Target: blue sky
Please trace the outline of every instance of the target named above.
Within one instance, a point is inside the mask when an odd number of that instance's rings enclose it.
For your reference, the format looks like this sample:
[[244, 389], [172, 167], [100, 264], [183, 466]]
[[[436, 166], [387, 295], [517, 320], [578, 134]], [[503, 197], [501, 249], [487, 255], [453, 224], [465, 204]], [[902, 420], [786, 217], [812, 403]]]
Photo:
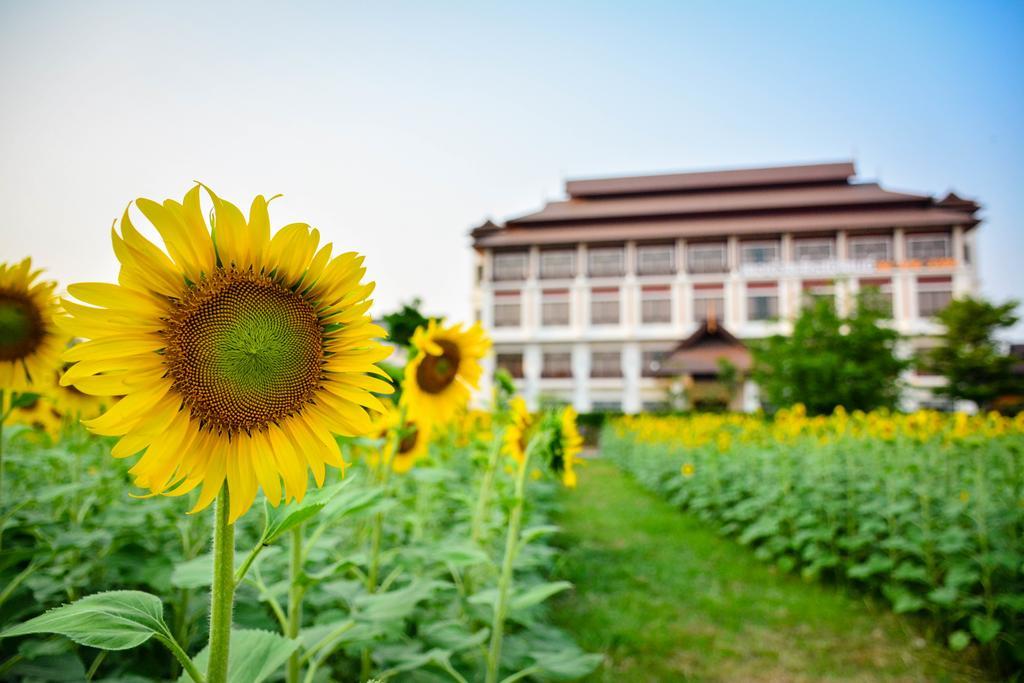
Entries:
[[111, 279], [117, 270], [107, 237], [111, 222], [131, 198], [181, 196], [196, 178], [241, 204], [257, 193], [284, 193], [272, 208], [274, 221], [304, 220], [318, 226], [339, 248], [364, 252], [381, 311], [419, 294], [432, 312], [468, 317], [472, 262], [466, 232], [489, 215], [502, 220], [560, 196], [564, 178], [855, 158], [861, 176], [892, 188], [944, 194], [950, 187], [985, 204], [979, 259], [986, 296], [1024, 298], [1024, 198], [1024, 3], [594, 3], [363, 3], [84, 3], [0, 1], [0, 209], [4, 260], [30, 254], [64, 282]]

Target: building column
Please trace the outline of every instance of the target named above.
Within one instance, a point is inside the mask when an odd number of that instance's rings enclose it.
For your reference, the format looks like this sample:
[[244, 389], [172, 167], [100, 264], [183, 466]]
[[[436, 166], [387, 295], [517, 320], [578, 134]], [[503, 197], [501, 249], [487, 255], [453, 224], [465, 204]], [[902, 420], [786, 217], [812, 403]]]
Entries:
[[623, 390], [622, 407], [624, 412], [630, 415], [641, 411], [642, 405], [640, 395], [641, 353], [638, 343], [633, 342], [624, 344], [622, 350]]
[[535, 410], [538, 408], [540, 389], [540, 380], [542, 365], [542, 352], [539, 344], [528, 344], [523, 349], [524, 399], [531, 410]]
[[572, 403], [577, 412], [590, 412], [592, 403], [589, 393], [590, 359], [589, 346], [585, 343], [575, 343], [572, 349], [573, 395]]

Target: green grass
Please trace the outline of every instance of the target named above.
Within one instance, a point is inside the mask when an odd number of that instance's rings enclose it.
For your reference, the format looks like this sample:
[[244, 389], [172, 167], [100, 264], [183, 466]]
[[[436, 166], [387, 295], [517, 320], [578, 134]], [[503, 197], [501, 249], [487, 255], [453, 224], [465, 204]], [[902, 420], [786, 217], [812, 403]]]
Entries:
[[650, 494], [608, 462], [592, 461], [581, 469], [579, 488], [566, 494], [560, 522], [566, 532], [559, 576], [575, 583], [575, 592], [555, 604], [556, 621], [574, 635], [582, 648], [606, 653], [606, 662], [588, 681], [945, 681], [984, 680], [980, 672], [926, 638], [911, 624], [862, 598], [849, 595], [840, 588], [807, 582], [757, 561], [750, 550], [715, 533], [703, 523]]

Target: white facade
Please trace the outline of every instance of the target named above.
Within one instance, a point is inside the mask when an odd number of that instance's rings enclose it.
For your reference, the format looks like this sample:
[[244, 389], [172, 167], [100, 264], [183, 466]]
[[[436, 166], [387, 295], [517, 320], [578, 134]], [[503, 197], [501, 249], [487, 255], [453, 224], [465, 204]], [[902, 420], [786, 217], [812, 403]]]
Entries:
[[[946, 229], [873, 231], [867, 234], [838, 230], [809, 237], [791, 232], [767, 237], [730, 235], [686, 239], [477, 248], [478, 268], [473, 294], [475, 311], [494, 341], [495, 354], [488, 359], [485, 377], [491, 378], [498, 357], [514, 367], [521, 358], [520, 389], [532, 407], [544, 397], [573, 403], [577, 410], [620, 409], [630, 414], [665, 405], [668, 394], [666, 380], [646, 375], [645, 369], [657, 353], [668, 351], [695, 331], [709, 308], [723, 327], [742, 340], [787, 332], [806, 294], [833, 297], [840, 311], [846, 310], [862, 285], [880, 287], [892, 300], [893, 326], [911, 340], [904, 351], [911, 353], [939, 331], [929, 312], [950, 298], [975, 293], [978, 287], [973, 231], [955, 226]], [[939, 378], [908, 374], [907, 408], [926, 402]], [[664, 264], [665, 253], [671, 253], [671, 272], [647, 275], [639, 266], [641, 249], [645, 264]], [[756, 387], [748, 382], [741, 396], [744, 410], [757, 409]], [[725, 263], [716, 270], [717, 244], [723, 246]], [[621, 262], [621, 274], [591, 275], [591, 271], [607, 272]], [[519, 260], [526, 261], [522, 277], [516, 277]], [[571, 254], [571, 277], [562, 272]]]

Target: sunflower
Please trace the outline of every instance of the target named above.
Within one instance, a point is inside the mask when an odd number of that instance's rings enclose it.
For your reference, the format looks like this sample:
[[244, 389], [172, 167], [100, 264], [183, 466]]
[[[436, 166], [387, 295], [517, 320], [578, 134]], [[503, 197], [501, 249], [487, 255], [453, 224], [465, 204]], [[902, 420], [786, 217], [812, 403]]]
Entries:
[[0, 264], [0, 390], [31, 391], [48, 386], [51, 382], [52, 373], [60, 364], [60, 356], [66, 337], [56, 330], [52, 319], [57, 310], [57, 302], [54, 292], [57, 283], [50, 281], [39, 281], [41, 270], [32, 270], [31, 259], [27, 258], [16, 264]]
[[92, 419], [100, 415], [108, 404], [102, 397], [88, 394], [71, 385], [61, 385], [59, 381], [61, 376], [70, 368], [70, 364], [65, 363], [62, 368], [55, 373], [54, 384], [46, 392], [46, 396], [53, 404], [59, 413], [76, 424], [80, 421]]
[[409, 471], [415, 463], [427, 456], [431, 428], [429, 424], [421, 426], [407, 421], [396, 435], [398, 439], [391, 461], [392, 470], [397, 473], [404, 473]]
[[392, 390], [375, 364], [391, 352], [376, 340], [386, 334], [367, 316], [373, 284], [362, 284], [362, 257], [347, 253], [332, 257], [332, 245], [319, 246], [319, 232], [305, 224], [290, 224], [271, 235], [267, 200], [257, 195], [247, 216], [206, 188], [214, 206], [209, 227], [200, 208], [200, 186], [195, 186], [180, 202], [139, 199], [134, 203], [161, 236], [166, 252], [139, 234], [126, 211], [112, 235], [114, 251], [121, 265], [118, 284], [90, 283], [71, 285], [68, 292], [83, 303], [63, 301], [66, 314], [59, 322], [70, 333], [90, 340], [66, 350], [64, 359], [72, 364], [60, 381], [89, 394], [122, 397], [102, 415], [84, 423], [93, 433], [121, 437], [111, 453], [118, 458], [144, 453], [131, 470], [136, 484], [156, 495], [182, 495], [202, 485], [193, 513], [208, 506], [226, 483], [230, 496], [229, 518], [232, 523], [251, 506], [260, 487], [271, 504], [304, 498], [310, 469], [318, 486], [323, 485], [326, 465], [345, 466], [334, 435], [362, 435], [371, 427], [367, 409], [381, 411], [384, 407], [371, 392], [388, 393]]
[[[430, 437], [430, 425], [421, 427], [407, 420], [402, 421], [401, 409], [388, 404], [387, 410], [376, 417], [372, 422], [372, 426], [369, 436], [380, 440], [386, 449], [393, 445], [386, 440], [393, 438], [399, 440], [393, 444], [395, 450], [391, 457], [391, 469], [397, 473], [404, 473], [410, 470], [415, 463], [426, 455]], [[379, 446], [371, 447], [361, 446], [360, 451], [365, 454], [367, 462], [375, 468], [380, 462], [380, 455], [383, 449]]]
[[561, 474], [563, 484], [567, 487], [574, 488], [577, 482], [575, 467], [577, 457], [582, 451], [583, 439], [577, 428], [576, 421], [577, 415], [572, 406], [567, 406], [561, 413], [559, 420], [559, 426], [552, 444], [552, 469]]
[[504, 435], [504, 446], [507, 453], [520, 464], [525, 460], [525, 454], [529, 439], [528, 434], [533, 424], [532, 416], [524, 400], [517, 396], [510, 401], [509, 406], [511, 413], [511, 422], [506, 429]]
[[10, 408], [10, 412], [7, 418], [10, 424], [26, 426], [35, 431], [45, 434], [51, 442], [55, 442], [60, 436], [62, 425], [62, 417], [52, 402], [45, 397], [38, 394], [25, 394]]
[[462, 323], [445, 327], [432, 319], [426, 328], [417, 328], [411, 341], [418, 353], [406, 366], [401, 400], [411, 419], [420, 424], [442, 425], [450, 422], [469, 401], [471, 390], [478, 388], [479, 380], [482, 374], [481, 358], [490, 350], [490, 342], [479, 323], [464, 329]]

